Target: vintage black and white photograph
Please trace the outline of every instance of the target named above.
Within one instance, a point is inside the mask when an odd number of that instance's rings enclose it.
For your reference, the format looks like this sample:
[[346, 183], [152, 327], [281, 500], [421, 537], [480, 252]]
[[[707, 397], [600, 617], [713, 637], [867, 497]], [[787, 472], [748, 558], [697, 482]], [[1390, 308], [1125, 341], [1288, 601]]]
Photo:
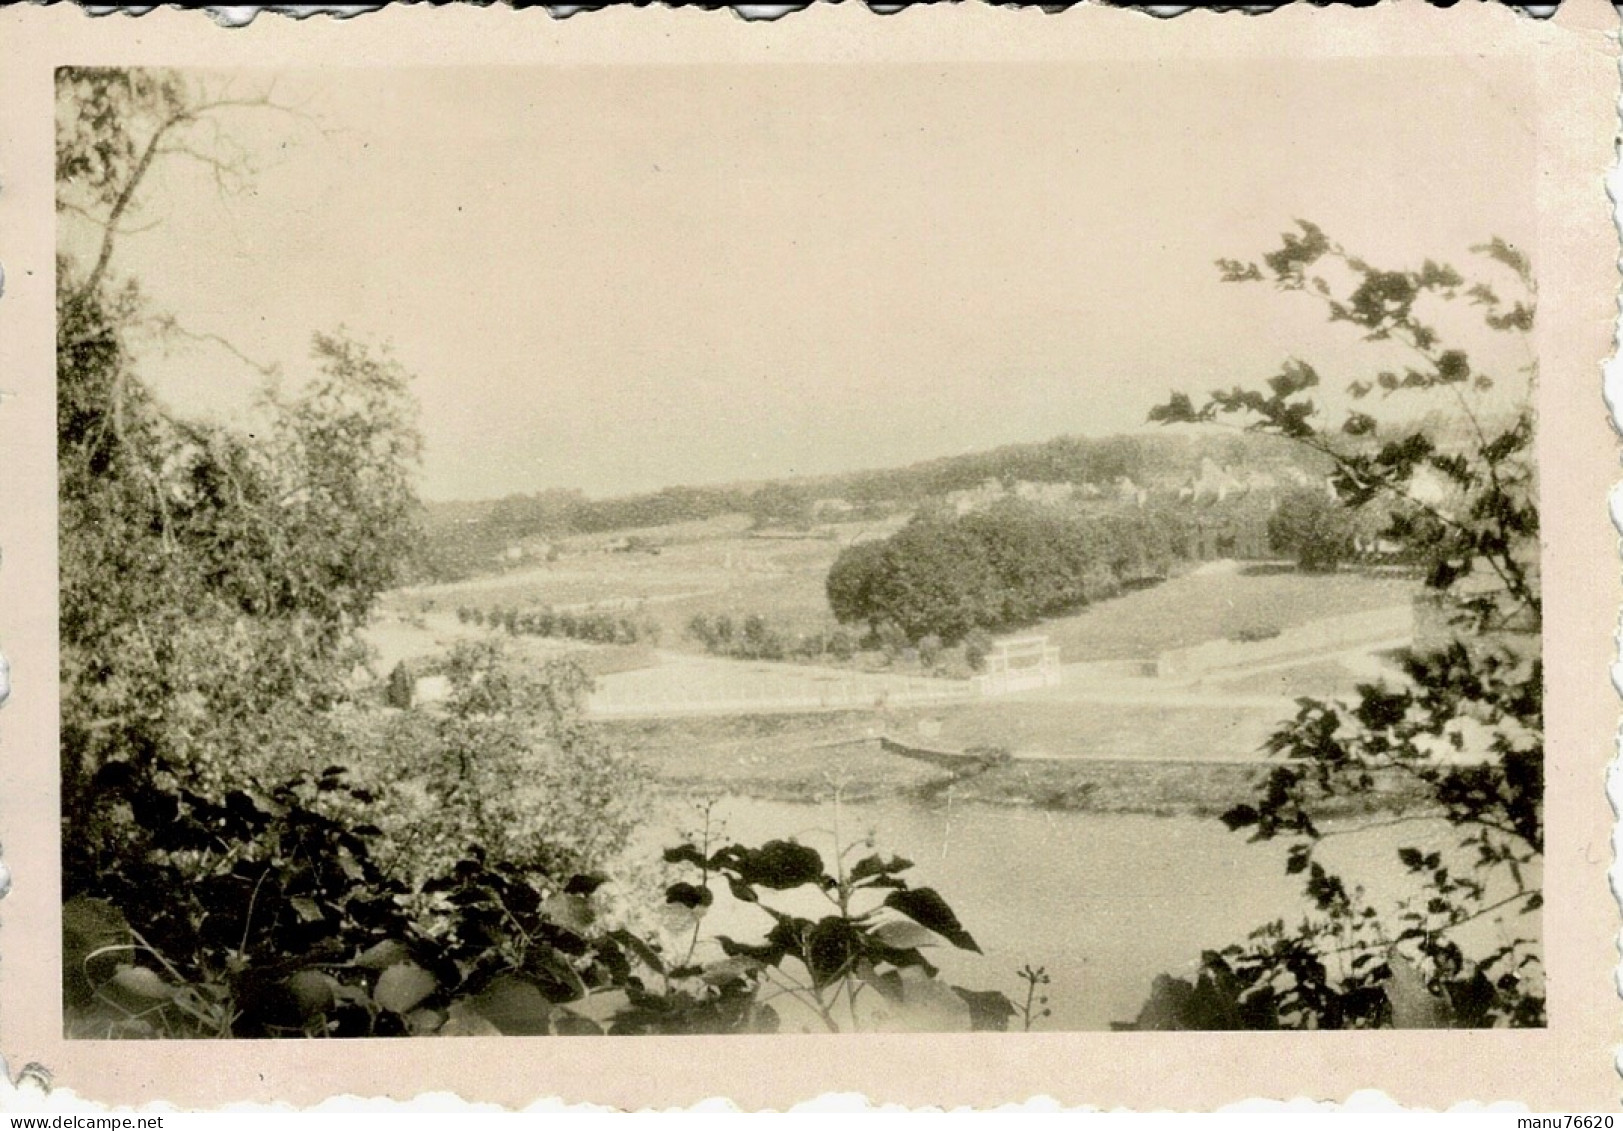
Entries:
[[1546, 1023], [1539, 441], [1540, 244], [1535, 70], [1522, 56], [1389, 57], [743, 65], [244, 67], [63, 66], [56, 71], [56, 305], [63, 1031], [71, 1039], [1543, 1027]]

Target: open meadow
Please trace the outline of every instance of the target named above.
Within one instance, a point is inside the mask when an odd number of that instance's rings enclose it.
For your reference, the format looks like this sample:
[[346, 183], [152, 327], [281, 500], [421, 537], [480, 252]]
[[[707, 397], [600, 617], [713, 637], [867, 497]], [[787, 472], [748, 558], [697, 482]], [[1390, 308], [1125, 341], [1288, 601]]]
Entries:
[[[1242, 795], [1255, 775], [1263, 741], [1300, 696], [1350, 693], [1357, 682], [1391, 669], [1373, 648], [1290, 654], [1272, 663], [1246, 658], [1280, 637], [1313, 639], [1316, 624], [1383, 610], [1399, 616], [1417, 591], [1414, 579], [1369, 571], [1310, 575], [1282, 565], [1216, 561], [1030, 628], [1059, 648], [1060, 682], [1054, 688], [984, 696], [974, 683], [893, 672], [706, 656], [684, 629], [693, 615], [762, 616], [775, 625], [814, 631], [832, 626], [823, 580], [839, 548], [872, 528], [834, 526], [804, 537], [761, 536], [737, 516], [625, 534], [569, 538], [555, 547], [554, 560], [452, 584], [413, 587], [391, 593], [370, 636], [384, 666], [425, 658], [456, 640], [507, 632], [464, 623], [457, 610], [543, 607], [631, 611], [661, 625], [655, 640], [632, 645], [591, 644], [521, 634], [508, 640], [518, 654], [538, 662], [563, 656], [579, 662], [597, 681], [594, 712], [608, 740], [640, 757], [658, 780], [673, 788], [805, 800], [839, 788], [854, 796], [927, 795], [950, 789], [957, 798], [1051, 807], [1158, 813], [1216, 812]], [[1215, 645], [1234, 654], [1223, 666], [1185, 678], [1118, 678], [1109, 662], [1155, 660], [1196, 645]], [[1008, 754], [1010, 761], [970, 775], [952, 774], [880, 749], [881, 735], [948, 751]]]
[[[454, 613], [459, 608], [633, 612], [658, 626], [657, 644], [668, 651], [704, 651], [686, 630], [694, 615], [761, 618], [790, 637], [834, 628], [825, 587], [829, 569], [842, 547], [892, 531], [901, 521], [826, 526], [805, 534], [751, 531], [744, 516], [729, 516], [706, 522], [562, 540], [555, 560], [452, 583], [406, 587], [389, 595], [384, 609], [395, 614]], [[1030, 631], [1047, 634], [1065, 663], [1154, 658], [1162, 652], [1205, 642], [1274, 634], [1328, 617], [1409, 604], [1419, 586], [1413, 577], [1355, 570], [1307, 575], [1284, 563], [1240, 563], [1224, 560], [1207, 563], [1156, 585], [1097, 602], [1075, 614], [1046, 621]]]
[[460, 608], [579, 611], [630, 613], [657, 626], [660, 646], [677, 650], [704, 651], [686, 630], [694, 615], [726, 615], [737, 621], [755, 614], [790, 636], [833, 629], [824, 584], [829, 569], [841, 549], [859, 538], [881, 536], [895, 528], [897, 521], [827, 526], [812, 532], [752, 532], [745, 516], [733, 515], [703, 522], [563, 539], [550, 547], [554, 561], [532, 561], [507, 571], [444, 584], [415, 586], [394, 592], [388, 606], [398, 612], [453, 611]]
[[1165, 651], [1195, 645], [1210, 640], [1229, 640], [1275, 633], [1329, 617], [1409, 604], [1419, 587], [1414, 578], [1350, 571], [1327, 574], [1306, 574], [1284, 564], [1217, 561], [1172, 578], [1158, 586], [1095, 603], [1078, 614], [1046, 623], [1041, 629], [1061, 651], [1062, 660], [1079, 662], [1124, 659], [1151, 659]]

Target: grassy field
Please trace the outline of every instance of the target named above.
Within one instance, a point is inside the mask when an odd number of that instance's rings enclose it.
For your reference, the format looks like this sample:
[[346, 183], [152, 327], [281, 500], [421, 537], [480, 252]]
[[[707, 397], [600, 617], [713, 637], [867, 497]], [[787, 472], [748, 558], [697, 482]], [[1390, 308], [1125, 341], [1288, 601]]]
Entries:
[[614, 536], [576, 537], [561, 544], [556, 562], [528, 565], [510, 572], [441, 585], [413, 587], [391, 594], [391, 607], [397, 611], [454, 611], [460, 607], [533, 609], [607, 607], [659, 624], [661, 647], [699, 651], [701, 646], [685, 637], [685, 628], [695, 614], [726, 614], [738, 621], [751, 614], [764, 616], [772, 626], [791, 635], [834, 628], [823, 586], [828, 570], [841, 548], [859, 535], [881, 529], [871, 525], [837, 526], [806, 537], [754, 537], [746, 528], [746, 520], [738, 519], [636, 532], [659, 552], [614, 550]]
[[732, 715], [603, 722], [613, 737], [654, 758], [653, 766], [662, 777], [704, 776], [713, 770], [727, 777], [743, 769], [794, 778], [835, 765], [854, 772], [892, 766], [896, 756], [862, 754], [857, 740], [885, 735], [943, 750], [1002, 749], [1024, 760], [1204, 763], [1230, 763], [1253, 758], [1278, 716], [1256, 709], [1164, 708], [1133, 705], [1052, 703], [985, 699], [944, 706], [767, 716]]
[[1353, 670], [1339, 661], [1328, 660], [1299, 664], [1284, 668], [1229, 678], [1210, 677], [1203, 684], [1215, 692], [1239, 696], [1262, 695], [1322, 697], [1346, 693], [1355, 683], [1379, 674]]
[[[1246, 797], [1260, 767], [1253, 761], [1263, 740], [1291, 710], [1289, 705], [1211, 703], [1213, 697], [1321, 695], [1348, 689], [1353, 674], [1333, 657], [1209, 682], [1199, 690], [1207, 702], [1111, 702], [1034, 696], [805, 714], [599, 721], [608, 740], [637, 754], [670, 789], [800, 800], [825, 796], [838, 785], [850, 797], [950, 795], [968, 800], [1102, 811], [1212, 814]], [[861, 528], [840, 529], [835, 537], [760, 538], [734, 522], [718, 521], [672, 532], [642, 532], [659, 553], [615, 549], [612, 536], [571, 539], [554, 561], [486, 578], [396, 592], [374, 636], [387, 657], [424, 653], [477, 629], [456, 623], [457, 607], [606, 606], [660, 623], [659, 649], [699, 650], [683, 631], [694, 614], [764, 615], [777, 631], [816, 631], [830, 626], [823, 579], [836, 554]], [[1282, 568], [1218, 562], [1041, 626], [1067, 662], [1150, 659], [1170, 649], [1297, 627], [1325, 617], [1406, 604], [1416, 589], [1414, 580], [1352, 573], [1313, 577]], [[520, 636], [513, 645], [537, 659], [570, 654], [598, 675], [642, 669], [638, 679], [676, 678], [683, 662], [645, 646], [616, 650]], [[878, 750], [879, 734], [948, 750], [995, 748], [1011, 752], [1011, 762], [965, 776]]]
[[1126, 659], [1150, 659], [1162, 652], [1215, 639], [1231, 639], [1246, 631], [1285, 629], [1326, 617], [1406, 604], [1417, 591], [1418, 583], [1410, 579], [1345, 572], [1332, 575], [1309, 575], [1267, 567], [1208, 568], [1169, 579], [1163, 584], [1097, 603], [1075, 616], [1047, 622], [1043, 627], [1065, 662]]
[[[864, 736], [902, 720], [883, 719], [872, 712], [851, 712], [838, 715], [742, 716], [597, 724], [608, 741], [637, 755], [666, 790], [699, 797], [737, 795], [787, 801], [820, 801], [838, 791], [848, 802], [885, 797], [1022, 806], [1067, 811], [1213, 817], [1252, 797], [1265, 765], [1228, 762], [1170, 760], [1158, 762], [1071, 758], [1016, 760], [978, 772], [958, 774], [880, 750]], [[1367, 795], [1341, 801], [1332, 815], [1399, 810], [1414, 801], [1411, 782], [1381, 779]]]
[[[840, 548], [869, 527], [829, 527], [833, 537], [756, 538], [736, 523], [718, 520], [676, 533], [644, 532], [660, 549], [659, 554], [607, 550], [613, 538], [573, 539], [557, 562], [447, 585], [417, 587], [391, 595], [391, 609], [453, 611], [459, 607], [561, 608], [610, 607], [659, 624], [661, 648], [701, 651], [684, 631], [695, 614], [726, 614], [738, 621], [754, 613], [790, 637], [834, 628], [823, 585], [828, 570]], [[1259, 631], [1282, 630], [1328, 616], [1406, 604], [1417, 590], [1412, 579], [1347, 572], [1326, 576], [1301, 574], [1277, 567], [1212, 563], [1159, 585], [1100, 602], [1074, 616], [1046, 622], [1034, 631], [1047, 632], [1065, 662], [1153, 658], [1163, 651]]]
[[929, 711], [913, 711], [898, 720], [900, 730], [921, 736], [920, 722], [946, 748], [998, 747], [1024, 757], [1135, 761], [1221, 762], [1252, 758], [1278, 717], [1270, 712], [1249, 708], [1224, 709], [1147, 706], [1141, 704], [1075, 703], [989, 698]]

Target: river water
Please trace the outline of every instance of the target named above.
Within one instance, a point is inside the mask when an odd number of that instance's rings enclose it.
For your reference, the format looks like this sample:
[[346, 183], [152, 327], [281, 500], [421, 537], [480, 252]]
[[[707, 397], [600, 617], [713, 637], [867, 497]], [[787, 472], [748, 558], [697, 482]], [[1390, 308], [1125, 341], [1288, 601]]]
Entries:
[[[1299, 876], [1284, 875], [1284, 846], [1255, 844], [1212, 819], [1059, 812], [987, 805], [929, 805], [907, 800], [816, 805], [728, 796], [711, 809], [713, 846], [717, 832], [734, 842], [755, 846], [772, 839], [795, 839], [830, 856], [836, 829], [843, 844], [872, 835], [878, 851], [912, 859], [909, 883], [939, 890], [984, 951], [983, 956], [942, 947], [929, 955], [952, 982], [976, 989], [1000, 989], [1012, 998], [1025, 989], [1015, 973], [1022, 965], [1044, 966], [1052, 980], [1047, 990], [1053, 1015], [1042, 1026], [1058, 1030], [1102, 1029], [1135, 1018], [1157, 974], [1191, 975], [1202, 951], [1242, 940], [1250, 930], [1273, 919], [1298, 920], [1307, 909]], [[1408, 883], [1393, 851], [1401, 844], [1435, 848], [1447, 843], [1442, 823], [1404, 823], [1325, 841], [1319, 858], [1366, 888], [1377, 906], [1406, 892]], [[765, 913], [730, 900], [723, 889], [704, 929], [754, 941], [771, 925]], [[638, 839], [646, 847], [675, 844], [701, 820], [692, 804], [673, 801]], [[795, 904], [773, 896], [774, 905], [813, 917], [828, 913], [828, 905], [808, 892], [810, 902]], [[1507, 925], [1483, 924], [1485, 932], [1534, 934], [1537, 925], [1524, 919]]]

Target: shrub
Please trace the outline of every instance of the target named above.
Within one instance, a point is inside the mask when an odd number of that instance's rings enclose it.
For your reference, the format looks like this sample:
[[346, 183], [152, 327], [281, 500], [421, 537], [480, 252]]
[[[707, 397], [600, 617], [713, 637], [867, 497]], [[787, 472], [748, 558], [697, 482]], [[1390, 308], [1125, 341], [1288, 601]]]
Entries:
[[398, 709], [409, 709], [412, 705], [415, 688], [415, 680], [412, 672], [406, 662], [402, 661], [397, 663], [391, 671], [386, 684], [384, 694], [384, 702], [390, 707]]
[[[270, 866], [238, 869], [262, 900], [239, 900], [208, 961], [183, 967], [130, 926], [116, 906], [82, 897], [65, 907], [64, 970], [69, 972], [69, 1032], [83, 1037], [180, 1036], [618, 1035], [775, 1032], [786, 1024], [824, 1029], [1004, 1030], [1019, 1011], [1002, 992], [973, 990], [944, 982], [923, 951], [941, 943], [978, 953], [974, 939], [935, 890], [908, 885], [909, 861], [873, 854], [829, 870], [818, 851], [792, 841], [772, 840], [756, 848], [683, 844], [664, 852], [666, 862], [692, 870], [665, 890], [665, 911], [677, 942], [668, 947], [606, 922], [600, 904], [601, 875], [581, 874], [544, 886], [475, 854], [424, 886], [425, 894], [448, 901], [442, 928], [429, 934], [386, 899], [354, 898], [384, 887], [363, 842], [308, 809], [301, 793], [276, 798], [283, 810], [346, 854], [347, 870], [324, 875], [311, 867], [325, 852], [287, 854]], [[774, 925], [760, 938], [700, 940], [703, 921], [718, 891], [769, 911]], [[771, 907], [770, 898], [802, 888], [829, 898], [832, 911], [814, 920]], [[270, 811], [247, 801], [233, 812], [238, 821], [270, 819]], [[309, 785], [327, 793], [346, 791], [341, 775], [327, 773]], [[1028, 1029], [1034, 1016], [1029, 996], [1023, 1018]]]
[[827, 642], [828, 653], [836, 660], [840, 662], [848, 662], [853, 659], [856, 653], [856, 643], [851, 633], [843, 628], [837, 628], [828, 635]]
[[978, 629], [968, 634], [964, 643], [964, 658], [970, 669], [975, 672], [983, 671], [993, 644], [992, 638], [983, 630]]
[[1302, 571], [1315, 573], [1332, 572], [1352, 554], [1356, 521], [1347, 509], [1342, 507], [1323, 490], [1301, 488], [1285, 494], [1268, 523], [1269, 545], [1278, 553], [1295, 556]]
[[935, 668], [942, 659], [943, 651], [943, 644], [940, 637], [930, 634], [923, 637], [918, 641], [917, 650], [919, 661], [927, 668]]

